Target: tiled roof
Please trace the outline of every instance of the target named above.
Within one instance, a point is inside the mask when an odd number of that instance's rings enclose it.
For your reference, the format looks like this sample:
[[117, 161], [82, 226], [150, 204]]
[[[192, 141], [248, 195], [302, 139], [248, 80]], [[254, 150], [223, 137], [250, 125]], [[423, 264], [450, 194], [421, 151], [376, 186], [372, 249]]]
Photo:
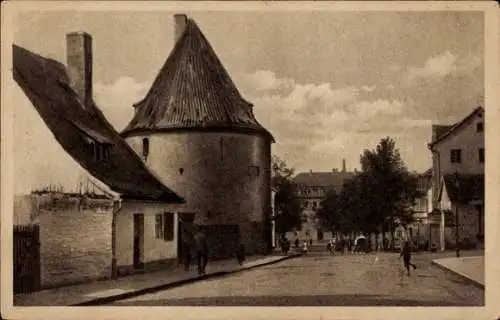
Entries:
[[217, 130], [247, 132], [262, 134], [274, 141], [270, 133], [258, 123], [253, 114], [252, 105], [242, 97], [208, 41], [194, 21], [188, 18], [185, 29], [160, 71], [144, 99], [134, 105], [137, 113], [122, 133], [123, 137], [139, 132], [154, 130]]
[[[21, 47], [13, 45], [13, 74], [14, 78], [31, 102], [58, 142], [70, 156], [92, 175], [126, 198], [155, 200], [169, 202], [184, 202], [180, 197], [160, 182], [145, 166], [141, 160], [109, 123], [93, 101], [84, 106], [74, 91], [70, 88], [68, 76], [64, 65], [54, 60], [44, 58]], [[97, 160], [88, 149], [89, 138], [100, 144], [105, 145], [109, 148], [109, 154], [105, 159]]]
[[349, 172], [335, 172], [306, 172], [300, 173], [293, 178], [294, 183], [301, 186], [330, 187], [342, 188], [345, 181], [354, 177], [357, 173]]
[[[484, 175], [480, 174], [473, 175], [471, 174], [466, 175], [462, 174], [454, 175], [456, 174], [448, 174], [443, 176], [444, 186], [446, 189], [449, 198], [451, 202], [465, 203], [476, 200], [484, 200]], [[442, 191], [441, 191], [439, 200], [441, 200]]]
[[434, 131], [434, 127], [436, 128], [436, 135], [435, 137], [433, 132], [433, 137], [433, 141], [429, 145], [431, 148], [438, 143], [453, 133], [471, 120], [474, 116], [479, 115], [484, 113], [484, 109], [481, 107], [477, 107], [466, 117], [457, 123], [451, 126], [447, 126], [435, 125], [433, 126], [433, 131]]
[[447, 132], [454, 126], [452, 125], [432, 125], [432, 141], [435, 141]]

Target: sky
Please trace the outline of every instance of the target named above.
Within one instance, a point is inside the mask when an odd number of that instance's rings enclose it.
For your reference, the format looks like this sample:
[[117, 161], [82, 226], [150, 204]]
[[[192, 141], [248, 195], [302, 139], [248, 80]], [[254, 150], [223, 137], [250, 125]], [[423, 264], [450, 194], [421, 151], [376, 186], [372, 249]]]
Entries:
[[[388, 136], [394, 139], [404, 161], [409, 169], [423, 172], [432, 165], [427, 145], [431, 138], [431, 124], [451, 124], [466, 116], [484, 100], [484, 16], [482, 12], [327, 12], [202, 12], [187, 12], [200, 27], [245, 99], [253, 103], [255, 116], [276, 138], [271, 150], [297, 171], [330, 171], [341, 166], [344, 157], [348, 170], [360, 169], [359, 159], [364, 149], [373, 149], [381, 139]], [[84, 30], [93, 36], [94, 68], [94, 99], [117, 130], [123, 129], [133, 115], [132, 104], [142, 99], [173, 47], [173, 12], [71, 12], [67, 11], [39, 12], [21, 12], [16, 18], [15, 43], [39, 54], [65, 63], [65, 33]], [[63, 151], [16, 83], [13, 92], [15, 144], [14, 149], [15, 193], [27, 193], [32, 189], [51, 184], [60, 184], [67, 190], [74, 189], [84, 173], [83, 169]]]

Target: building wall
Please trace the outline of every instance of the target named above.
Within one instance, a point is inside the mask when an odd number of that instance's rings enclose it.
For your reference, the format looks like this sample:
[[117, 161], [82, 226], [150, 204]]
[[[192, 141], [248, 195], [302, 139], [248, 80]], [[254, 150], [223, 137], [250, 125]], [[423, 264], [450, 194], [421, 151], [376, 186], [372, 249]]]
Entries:
[[[454, 216], [458, 208], [458, 213], [459, 221], [458, 225], [459, 239], [460, 243], [468, 243], [474, 245], [478, 244], [477, 235], [479, 231], [479, 223], [481, 223], [483, 232], [484, 232], [484, 221], [479, 222], [479, 216], [477, 211], [473, 205], [458, 204], [460, 205], [452, 204], [451, 209]], [[445, 226], [445, 235], [444, 233], [445, 247], [448, 248], [455, 248], [456, 238], [456, 230], [455, 226]]]
[[[270, 162], [270, 142], [264, 138], [256, 135], [250, 135], [230, 133], [193, 132], [175, 133], [156, 133], [149, 136], [150, 151], [146, 161], [147, 166], [158, 175], [164, 184], [174, 190], [186, 200], [188, 211], [197, 212], [194, 223], [201, 224], [214, 224], [243, 222], [247, 220], [254, 221], [264, 221], [265, 215], [271, 215]], [[142, 156], [142, 142], [143, 136], [133, 136], [126, 139], [129, 144], [138, 154]]]
[[[120, 274], [130, 272], [133, 268], [133, 248], [134, 232], [133, 228], [134, 220], [134, 214], [138, 213], [143, 214], [144, 220], [144, 228], [143, 249], [141, 259], [147, 268], [150, 265], [173, 264], [177, 259], [177, 249], [178, 219], [179, 211], [182, 210], [182, 205], [171, 205], [148, 202], [124, 201], [120, 210], [118, 211], [116, 219], [116, 256], [118, 269]], [[163, 239], [157, 239], [155, 234], [156, 214], [170, 212], [174, 213], [174, 235], [172, 241], [166, 241]]]
[[[479, 121], [484, 123], [484, 113], [481, 117], [477, 116], [453, 134], [442, 141], [434, 147], [439, 156], [435, 154], [433, 156], [433, 168], [434, 174], [433, 178], [434, 192], [436, 196], [441, 181], [441, 177], [445, 174], [451, 174], [456, 172], [466, 174], [480, 174], [484, 173], [484, 163], [479, 163], [478, 148], [484, 148], [484, 132], [476, 132], [476, 125]], [[451, 163], [450, 158], [451, 149], [461, 149], [461, 163]]]
[[35, 214], [34, 215], [34, 223], [39, 223], [40, 230], [41, 279], [43, 288], [69, 284], [101, 278], [108, 278], [111, 274], [111, 261], [112, 257], [111, 244], [111, 229], [113, 202], [114, 201], [70, 196], [45, 194], [47, 195], [33, 196]]

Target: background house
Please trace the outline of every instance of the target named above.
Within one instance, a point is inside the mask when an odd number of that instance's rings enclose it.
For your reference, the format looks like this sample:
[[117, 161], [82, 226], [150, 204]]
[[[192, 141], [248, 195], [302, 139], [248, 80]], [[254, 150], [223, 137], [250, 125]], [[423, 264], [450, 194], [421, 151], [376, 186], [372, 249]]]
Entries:
[[249, 254], [262, 254], [270, 251], [272, 246], [270, 169], [272, 136], [254, 117], [251, 104], [242, 97], [208, 41], [195, 22], [183, 14], [175, 15], [175, 45], [155, 79], [151, 88], [144, 98], [134, 105], [135, 115], [121, 134], [150, 170], [156, 173], [159, 179], [167, 184], [172, 182], [174, 187], [186, 200], [186, 210], [194, 214], [192, 223], [205, 226], [208, 232], [207, 239], [214, 258], [233, 257], [239, 239], [243, 242]]
[[421, 196], [416, 199], [412, 209], [414, 213], [414, 222], [408, 226], [408, 231], [411, 238], [418, 241], [420, 243], [424, 243], [428, 242], [431, 247], [433, 244], [438, 245], [439, 241], [439, 234], [432, 235], [430, 226], [433, 222], [429, 216], [433, 209], [432, 182], [432, 168], [419, 175], [417, 188]]
[[343, 160], [342, 170], [334, 169], [330, 172], [304, 172], [297, 174], [292, 181], [297, 185], [297, 196], [301, 201], [303, 208], [303, 222], [301, 230], [297, 230], [294, 232], [288, 232], [286, 236], [290, 239], [300, 238], [298, 239], [308, 239], [319, 240], [332, 238], [332, 230], [327, 230], [321, 226], [316, 216], [316, 210], [319, 209], [321, 201], [325, 198], [328, 191], [332, 189], [339, 195], [345, 182], [349, 179], [353, 178], [356, 172], [346, 172], [345, 160]]
[[433, 156], [433, 208], [440, 210], [434, 210], [433, 215], [438, 215], [439, 225], [440, 249], [443, 250], [447, 247], [454, 246], [455, 240], [454, 216], [458, 211], [459, 221], [459, 233], [461, 241], [481, 245], [484, 240], [484, 167], [485, 156], [484, 141], [484, 110], [481, 106], [473, 110], [468, 116], [452, 126], [433, 125], [432, 141], [429, 146]]

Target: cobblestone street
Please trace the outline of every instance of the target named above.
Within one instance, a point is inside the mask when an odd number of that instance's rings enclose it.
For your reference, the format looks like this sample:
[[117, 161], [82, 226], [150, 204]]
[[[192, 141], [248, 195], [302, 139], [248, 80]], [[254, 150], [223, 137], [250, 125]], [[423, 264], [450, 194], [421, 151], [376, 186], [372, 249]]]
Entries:
[[430, 261], [436, 258], [436, 254], [416, 254], [413, 260], [417, 267], [408, 278], [396, 253], [384, 253], [353, 256], [330, 256], [325, 253], [315, 253], [310, 255], [289, 260], [279, 263], [227, 276], [199, 282], [167, 290], [115, 302], [114, 305], [153, 305], [188, 306], [192, 305], [241, 306], [292, 306], [297, 305], [310, 306], [484, 306], [484, 291], [468, 283], [461, 278], [432, 266]]

